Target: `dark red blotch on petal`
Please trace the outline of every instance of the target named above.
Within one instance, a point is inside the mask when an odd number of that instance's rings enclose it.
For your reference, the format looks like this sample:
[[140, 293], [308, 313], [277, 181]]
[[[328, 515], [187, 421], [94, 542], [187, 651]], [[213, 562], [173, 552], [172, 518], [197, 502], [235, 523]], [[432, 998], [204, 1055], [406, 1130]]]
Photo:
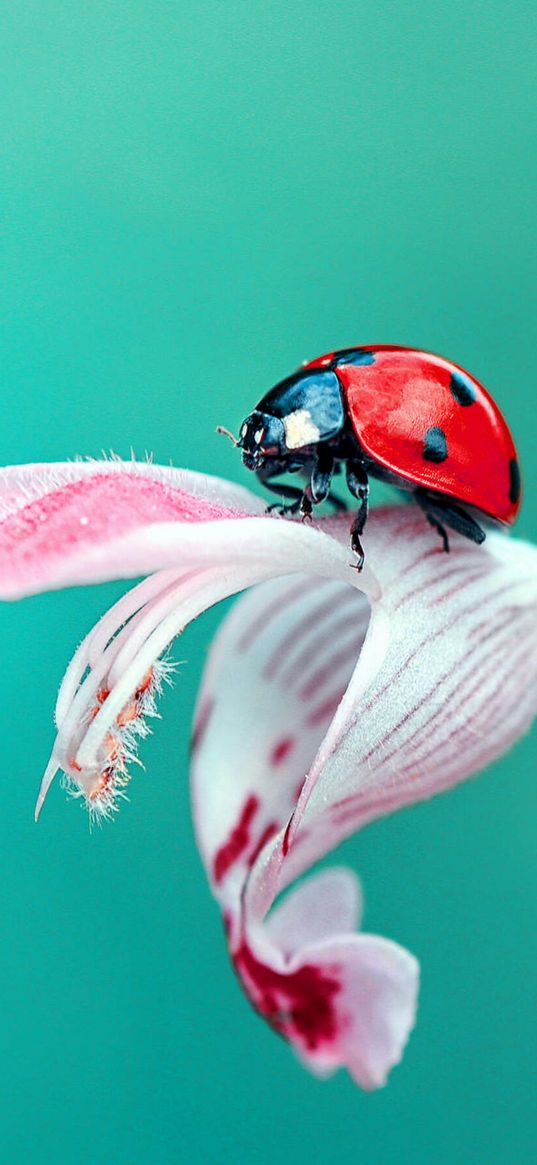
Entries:
[[244, 942], [233, 956], [234, 966], [248, 996], [256, 1009], [274, 1029], [287, 1039], [297, 1038], [308, 1051], [315, 1051], [324, 1045], [333, 1043], [338, 1033], [339, 1027], [334, 1001], [341, 988], [341, 982], [336, 976], [337, 968], [323, 969], [313, 964], [305, 964], [297, 970], [286, 974], [278, 972], [258, 960], [248, 945]]
[[246, 801], [238, 821], [226, 842], [217, 850], [213, 862], [213, 877], [216, 884], [220, 883], [231, 867], [245, 851], [248, 847], [251, 839], [250, 828], [253, 819], [259, 807], [259, 802], [257, 796], [251, 795]]

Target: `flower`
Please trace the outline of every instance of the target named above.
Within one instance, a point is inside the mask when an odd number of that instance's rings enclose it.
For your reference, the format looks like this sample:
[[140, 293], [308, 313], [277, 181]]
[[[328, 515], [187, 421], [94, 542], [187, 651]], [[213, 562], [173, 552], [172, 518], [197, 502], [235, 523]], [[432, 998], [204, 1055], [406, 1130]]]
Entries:
[[211, 886], [222, 910], [232, 961], [250, 1001], [312, 1071], [323, 1075], [344, 1064], [363, 1088], [377, 1088], [400, 1058], [415, 1018], [419, 966], [411, 954], [387, 939], [358, 931], [361, 898], [355, 876], [345, 868], [318, 872], [274, 904], [277, 896], [338, 842], [377, 817], [446, 789], [488, 765], [529, 727], [537, 707], [537, 550], [492, 532], [483, 548], [451, 535], [452, 553], [445, 556], [417, 507], [390, 507], [372, 512], [365, 535], [366, 567], [360, 575], [351, 563], [348, 516], [318, 520], [313, 527], [265, 515], [263, 501], [238, 486], [190, 472], [115, 461], [7, 468], [0, 473], [0, 598], [11, 599], [50, 588], [147, 575], [106, 614], [78, 648], [61, 685], [56, 708], [57, 736], [38, 799], [37, 814], [58, 768], [95, 817], [111, 813], [125, 791], [130, 765], [168, 667], [166, 649], [186, 624], [215, 602], [250, 587], [226, 619], [212, 648], [199, 699], [192, 742], [192, 785], [195, 828]]

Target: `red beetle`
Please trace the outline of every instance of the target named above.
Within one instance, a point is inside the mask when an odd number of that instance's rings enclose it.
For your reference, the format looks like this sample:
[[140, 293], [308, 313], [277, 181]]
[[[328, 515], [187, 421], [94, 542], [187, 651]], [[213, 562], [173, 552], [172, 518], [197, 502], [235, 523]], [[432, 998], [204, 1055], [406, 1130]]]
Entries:
[[[479, 544], [486, 539], [481, 520], [512, 525], [520, 507], [520, 472], [514, 443], [504, 418], [485, 388], [462, 368], [437, 355], [408, 348], [380, 344], [334, 351], [307, 363], [265, 395], [243, 423], [237, 445], [243, 450], [243, 461], [269, 489], [292, 501], [281, 510], [311, 515], [313, 506], [329, 498], [337, 505], [342, 504], [329, 493], [333, 475], [344, 463], [348, 487], [360, 504], [352, 526], [351, 543], [361, 569], [364, 558], [360, 538], [367, 519], [370, 474], [411, 492], [449, 551], [446, 526]], [[302, 471], [309, 480], [303, 491], [271, 480], [281, 473]]]

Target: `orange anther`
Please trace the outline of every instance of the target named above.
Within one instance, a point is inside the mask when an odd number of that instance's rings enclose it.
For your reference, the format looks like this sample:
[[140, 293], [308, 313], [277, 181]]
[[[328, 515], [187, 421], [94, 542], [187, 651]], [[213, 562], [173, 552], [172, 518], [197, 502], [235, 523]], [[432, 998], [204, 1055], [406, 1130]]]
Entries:
[[112, 733], [108, 733], [103, 740], [103, 747], [107, 760], [112, 763], [117, 760], [120, 747], [120, 743], [117, 737]]
[[138, 699], [147, 692], [153, 683], [154, 675], [154, 670], [152, 666], [146, 674], [136, 689], [135, 695]]
[[119, 727], [124, 727], [136, 719], [140, 714], [136, 699], [135, 698], [128, 702], [117, 716], [116, 721]]
[[112, 768], [106, 768], [101, 774], [98, 783], [91, 791], [88, 795], [91, 801], [97, 800], [102, 793], [104, 792], [111, 781], [113, 774]]

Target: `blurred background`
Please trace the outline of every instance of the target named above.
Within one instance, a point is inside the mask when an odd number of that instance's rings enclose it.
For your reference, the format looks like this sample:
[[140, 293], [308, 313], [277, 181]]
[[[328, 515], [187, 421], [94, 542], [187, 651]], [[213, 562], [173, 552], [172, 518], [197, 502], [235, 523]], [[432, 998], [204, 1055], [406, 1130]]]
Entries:
[[[535, 51], [534, 5], [520, 0], [247, 3], [243, 0], [93, 0], [90, 5], [24, 0], [4, 6], [0, 20], [3, 150], [1, 459], [4, 463], [151, 450], [159, 461], [220, 473], [252, 485], [234, 449], [214, 433], [217, 422], [235, 428], [263, 392], [305, 358], [354, 343], [393, 342], [437, 350], [469, 368], [489, 387], [509, 418], [520, 448], [526, 491], [519, 535], [537, 538], [537, 419], [535, 405]], [[55, 786], [38, 828], [32, 823], [35, 794], [53, 737], [52, 714], [57, 685], [78, 641], [124, 586], [107, 586], [40, 597], [0, 610], [3, 686], [0, 719], [2, 797], [0, 907], [1, 1138], [5, 1165], [166, 1165], [177, 1162], [221, 1163], [325, 1162], [520, 1165], [534, 1160], [537, 1125], [537, 897], [535, 733], [477, 782], [373, 826], [340, 852], [366, 884], [366, 928], [406, 944], [423, 962], [419, 1024], [386, 1090], [364, 1096], [342, 1072], [324, 1084], [309, 1077], [245, 1003], [228, 964], [219, 922], [193, 842], [188, 799], [187, 742], [199, 673], [221, 612], [212, 612], [187, 632], [174, 655], [189, 662], [160, 708], [165, 718], [142, 750], [147, 769], [131, 785], [131, 798], [114, 823], [90, 834], [86, 815]]]

